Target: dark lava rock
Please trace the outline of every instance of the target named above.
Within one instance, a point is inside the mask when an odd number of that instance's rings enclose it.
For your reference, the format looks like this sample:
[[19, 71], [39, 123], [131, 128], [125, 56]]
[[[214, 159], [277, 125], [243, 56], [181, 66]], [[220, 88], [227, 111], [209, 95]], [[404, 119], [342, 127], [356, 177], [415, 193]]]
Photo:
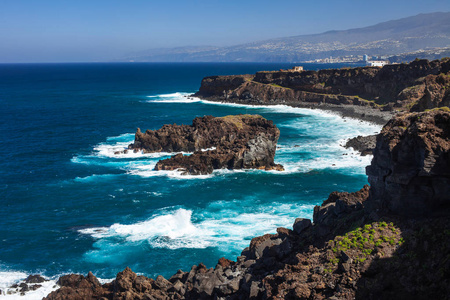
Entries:
[[358, 136], [354, 138], [349, 139], [345, 144], [345, 148], [352, 148], [355, 150], [360, 152], [362, 156], [371, 155], [376, 145], [376, 135], [370, 135], [368, 136]]
[[27, 284], [34, 283], [41, 283], [47, 281], [49, 281], [39, 275], [30, 275], [25, 279], [25, 283], [29, 283]]
[[178, 154], [172, 157], [158, 162], [154, 170], [180, 170], [185, 174], [195, 175], [210, 174], [215, 169], [225, 168], [230, 169], [247, 169], [252, 168], [268, 170], [283, 170], [283, 166], [273, 163], [280, 130], [271, 122], [258, 115], [233, 115], [235, 116], [216, 117], [208, 116], [194, 119], [193, 125], [164, 125], [161, 129], [153, 131], [148, 129], [144, 134], [138, 128], [135, 138], [135, 142], [128, 147], [132, 149], [141, 149], [146, 153], [163, 151], [174, 152], [195, 152], [189, 155]]
[[299, 234], [306, 229], [312, 226], [312, 223], [310, 219], [297, 218], [294, 223], [293, 228], [294, 231]]
[[376, 208], [385, 208], [397, 214], [412, 216], [426, 215], [432, 213], [438, 213], [450, 206], [450, 158], [449, 154], [450, 146], [450, 112], [443, 110], [435, 110], [427, 112], [401, 115], [389, 121], [377, 138], [377, 143], [371, 165], [366, 168], [369, 182], [371, 186], [369, 203]]

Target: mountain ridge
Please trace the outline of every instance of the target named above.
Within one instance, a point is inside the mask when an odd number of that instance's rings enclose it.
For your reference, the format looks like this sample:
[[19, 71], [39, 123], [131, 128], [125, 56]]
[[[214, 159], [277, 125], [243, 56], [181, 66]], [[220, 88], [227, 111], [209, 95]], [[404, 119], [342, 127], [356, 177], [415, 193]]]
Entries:
[[342, 30], [332, 30], [317, 34], [301, 35], [277, 38], [225, 47], [203, 46], [154, 49], [139, 52], [124, 58], [125, 61], [172, 62], [298, 62], [307, 60], [325, 58], [331, 56], [362, 55], [367, 54], [371, 56], [393, 55], [438, 47], [450, 47], [450, 12], [437, 12], [424, 14], [388, 21], [365, 27]]

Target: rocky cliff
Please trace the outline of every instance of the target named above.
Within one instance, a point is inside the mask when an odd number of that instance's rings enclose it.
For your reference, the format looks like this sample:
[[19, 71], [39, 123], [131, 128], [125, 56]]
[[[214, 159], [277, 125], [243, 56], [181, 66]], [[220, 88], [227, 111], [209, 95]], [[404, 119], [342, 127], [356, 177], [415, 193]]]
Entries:
[[288, 71], [258, 72], [254, 75], [222, 76], [205, 77], [202, 81], [201, 86], [195, 96], [214, 101], [233, 102], [251, 104], [285, 104], [293, 106], [312, 107], [319, 105], [361, 106], [383, 111], [417, 111], [438, 107], [447, 106], [450, 102], [450, 59], [446, 58], [441, 60], [417, 60], [407, 64], [387, 65], [381, 68], [377, 67], [367, 67], [295, 72]]
[[215, 268], [208, 269], [202, 264], [193, 266], [189, 272], [179, 271], [168, 279], [158, 276], [155, 280], [136, 275], [128, 268], [118, 274], [113, 282], [101, 285], [92, 273], [85, 277], [81, 275], [66, 275], [59, 279], [60, 290], [50, 294], [47, 299], [199, 299], [431, 299], [450, 299], [450, 248], [449, 197], [450, 113], [442, 109], [427, 112], [406, 114], [397, 117], [388, 123], [378, 137], [372, 164], [367, 169], [371, 186], [367, 185], [357, 192], [333, 192], [323, 204], [314, 208], [314, 220], [296, 219], [292, 229], [278, 228], [276, 233], [254, 238], [235, 262], [221, 258]]
[[147, 130], [144, 134], [138, 129], [135, 136], [135, 142], [129, 145], [129, 149], [142, 151], [146, 153], [157, 152], [195, 152], [189, 155], [178, 154], [170, 158], [159, 161], [155, 166], [155, 170], [179, 170], [186, 174], [196, 175], [209, 174], [215, 169], [225, 168], [230, 169], [247, 169], [252, 168], [270, 170], [283, 170], [282, 166], [274, 163], [276, 145], [280, 134], [279, 130], [272, 122], [258, 115], [237, 115], [233, 116], [217, 117], [207, 116], [194, 119], [192, 125], [165, 125], [159, 130]]
[[430, 213], [441, 212], [443, 208], [449, 207], [450, 183], [450, 112], [442, 110], [435, 110], [430, 112], [403, 114], [388, 122], [377, 138], [377, 143], [371, 165], [367, 167], [368, 180], [372, 188], [370, 197], [376, 208], [382, 209], [386, 208], [393, 212], [407, 216], [425, 215]]

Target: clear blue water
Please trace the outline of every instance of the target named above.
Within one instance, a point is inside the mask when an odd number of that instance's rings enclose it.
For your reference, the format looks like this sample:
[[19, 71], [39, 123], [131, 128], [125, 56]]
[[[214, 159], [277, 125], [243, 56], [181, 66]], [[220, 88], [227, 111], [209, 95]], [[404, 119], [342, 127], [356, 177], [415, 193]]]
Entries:
[[[291, 227], [296, 217], [312, 217], [313, 206], [319, 204], [334, 190], [355, 191], [368, 182], [363, 169], [370, 161], [370, 157], [362, 158], [339, 145], [346, 138], [379, 131], [380, 127], [321, 112], [280, 106], [272, 107], [256, 107], [210, 103], [199, 99], [190, 100], [184, 96], [198, 90], [202, 77], [210, 75], [253, 73], [257, 71], [293, 67], [287, 64], [25, 64], [21, 65], [0, 65], [0, 204], [0, 275], [16, 272], [37, 273], [50, 277], [72, 272], [85, 274], [91, 270], [100, 278], [112, 278], [127, 266], [139, 273], [154, 277], [158, 274], [169, 276], [179, 269], [189, 270], [191, 265], [201, 262], [212, 268], [221, 256], [234, 260], [254, 236], [275, 232], [277, 227]], [[215, 171], [211, 176], [185, 177], [173, 172], [157, 172], [152, 170], [157, 161], [171, 153], [152, 155], [133, 154], [116, 156], [112, 153], [132, 142], [136, 128], [157, 129], [167, 123], [190, 124], [194, 117], [208, 115], [221, 116], [239, 113], [257, 113], [273, 121], [282, 130], [275, 162], [285, 165], [286, 172], [242, 171]], [[334, 67], [329, 65], [304, 65], [310, 69]]]

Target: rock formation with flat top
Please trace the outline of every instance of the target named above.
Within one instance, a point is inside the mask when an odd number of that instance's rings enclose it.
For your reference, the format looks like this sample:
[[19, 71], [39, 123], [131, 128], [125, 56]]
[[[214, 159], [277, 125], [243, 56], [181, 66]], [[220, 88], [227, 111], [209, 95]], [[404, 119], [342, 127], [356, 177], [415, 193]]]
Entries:
[[232, 115], [223, 117], [217, 117], [207, 116], [193, 119], [193, 125], [164, 125], [161, 129], [153, 131], [148, 129], [144, 134], [138, 128], [135, 138], [135, 142], [128, 147], [132, 149], [141, 150], [145, 153], [158, 152], [195, 152], [187, 156], [180, 153], [167, 159], [161, 160], [155, 165], [155, 170], [179, 170], [186, 174], [195, 175], [210, 174], [215, 169], [246, 169], [283, 170], [282, 166], [274, 163], [276, 147], [280, 132], [273, 122], [265, 119], [258, 115]]

